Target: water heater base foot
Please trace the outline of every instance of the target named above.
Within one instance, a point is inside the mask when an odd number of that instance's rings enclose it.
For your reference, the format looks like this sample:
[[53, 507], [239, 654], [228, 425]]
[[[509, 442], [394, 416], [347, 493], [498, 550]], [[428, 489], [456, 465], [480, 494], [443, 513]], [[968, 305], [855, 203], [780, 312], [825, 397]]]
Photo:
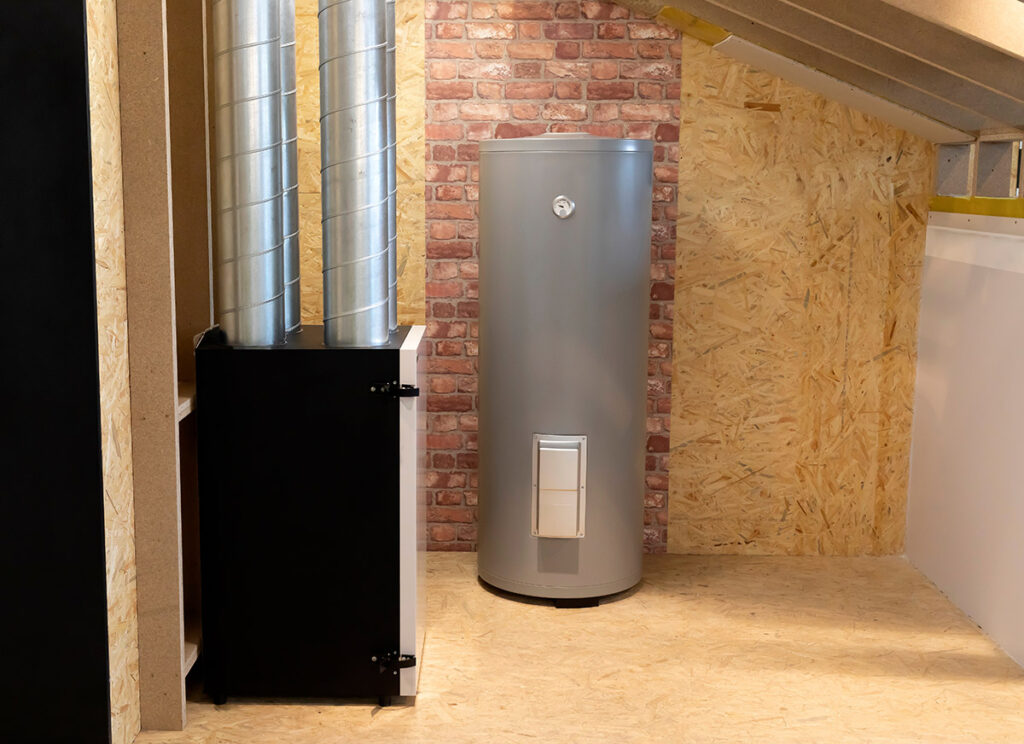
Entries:
[[560, 609], [570, 609], [596, 607], [600, 604], [600, 597], [589, 597], [587, 598], [557, 598], [553, 600], [554, 606]]

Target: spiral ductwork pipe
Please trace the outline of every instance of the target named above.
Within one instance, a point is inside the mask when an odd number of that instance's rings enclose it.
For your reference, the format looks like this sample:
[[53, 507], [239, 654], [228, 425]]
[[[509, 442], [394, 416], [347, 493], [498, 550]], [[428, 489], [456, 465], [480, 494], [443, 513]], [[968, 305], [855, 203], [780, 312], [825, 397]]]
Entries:
[[322, 199], [325, 342], [331, 346], [378, 346], [388, 342], [388, 212], [386, 44], [384, 0], [319, 0]]
[[397, 313], [397, 182], [396, 149], [397, 130], [396, 121], [396, 0], [385, 0], [386, 34], [387, 117], [387, 165], [388, 187], [388, 287], [389, 330], [393, 332], [398, 326]]
[[280, 0], [280, 25], [281, 85], [281, 124], [282, 138], [281, 161], [282, 183], [284, 288], [284, 319], [286, 331], [290, 332], [297, 329], [301, 322], [300, 294], [298, 176], [296, 78], [295, 0]]
[[280, 343], [284, 337], [284, 267], [282, 259], [283, 231], [281, 201], [281, 82], [280, 13], [279, 0], [215, 0], [212, 7], [215, 147], [215, 223], [218, 320], [230, 343], [242, 346], [265, 346]]

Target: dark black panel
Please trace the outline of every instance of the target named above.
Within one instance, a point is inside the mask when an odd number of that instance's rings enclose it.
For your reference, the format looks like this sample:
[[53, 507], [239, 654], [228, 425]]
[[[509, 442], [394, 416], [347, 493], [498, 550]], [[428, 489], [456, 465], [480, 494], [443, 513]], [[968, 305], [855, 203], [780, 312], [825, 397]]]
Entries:
[[18, 0], [0, 3], [0, 233], [4, 283], [0, 304], [4, 350], [0, 373], [0, 388], [5, 392], [0, 453], [0, 578], [3, 588], [0, 628], [0, 741], [92, 744], [110, 740], [101, 453], [85, 14], [82, 0]]
[[399, 496], [398, 399], [370, 391], [375, 384], [398, 380], [400, 344], [405, 332], [395, 335], [389, 346], [372, 349], [325, 349], [320, 326], [307, 326], [283, 346], [270, 349], [238, 349], [219, 343], [219, 330], [207, 333], [197, 352], [197, 400], [204, 657], [208, 691], [216, 701], [231, 696], [268, 697], [359, 697], [398, 694], [398, 678], [371, 661], [373, 656], [398, 650], [399, 616]]

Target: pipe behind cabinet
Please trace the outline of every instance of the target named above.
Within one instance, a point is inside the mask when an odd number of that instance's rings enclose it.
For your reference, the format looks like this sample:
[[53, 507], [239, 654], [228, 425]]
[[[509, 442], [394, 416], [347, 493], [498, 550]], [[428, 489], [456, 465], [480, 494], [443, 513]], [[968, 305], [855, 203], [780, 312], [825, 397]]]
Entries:
[[319, 0], [324, 311], [325, 341], [329, 346], [376, 346], [386, 344], [389, 337], [388, 296], [388, 139], [385, 8], [383, 0]]
[[279, 0], [215, 0], [212, 7], [213, 71], [216, 185], [214, 215], [218, 321], [231, 344], [243, 346], [270, 346], [284, 340], [284, 288], [281, 131], [281, 45]]

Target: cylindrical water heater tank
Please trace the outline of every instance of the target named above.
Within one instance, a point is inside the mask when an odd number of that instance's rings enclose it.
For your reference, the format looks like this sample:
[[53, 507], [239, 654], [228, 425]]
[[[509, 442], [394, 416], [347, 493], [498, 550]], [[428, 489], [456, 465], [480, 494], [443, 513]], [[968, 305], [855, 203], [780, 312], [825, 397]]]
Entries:
[[633, 586], [641, 577], [652, 176], [652, 142], [569, 134], [546, 135], [480, 143], [479, 372], [479, 576], [489, 584], [515, 593], [552, 598], [589, 598], [615, 593]]

